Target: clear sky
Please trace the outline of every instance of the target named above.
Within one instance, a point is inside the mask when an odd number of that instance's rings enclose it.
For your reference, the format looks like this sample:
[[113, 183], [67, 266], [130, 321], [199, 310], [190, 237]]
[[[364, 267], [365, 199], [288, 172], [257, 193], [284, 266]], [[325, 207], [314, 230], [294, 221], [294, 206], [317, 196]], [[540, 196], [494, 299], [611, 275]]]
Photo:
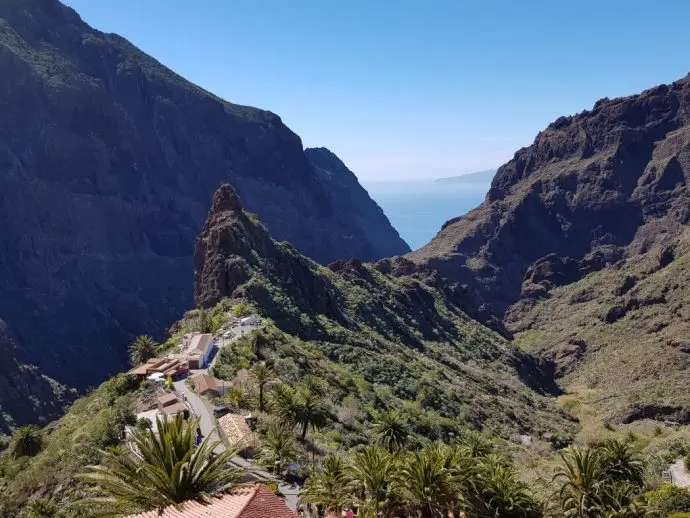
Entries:
[[441, 177], [490, 168], [507, 161], [518, 148], [530, 144], [536, 134], [555, 118], [591, 108], [597, 99], [630, 94], [684, 77], [690, 70], [689, 0], [675, 0], [653, 3], [646, 0], [208, 0], [66, 0], [89, 23], [102, 31], [119, 33], [181, 75], [231, 102], [256, 106], [273, 111], [302, 138], [305, 146], [326, 146], [337, 154], [365, 181]]

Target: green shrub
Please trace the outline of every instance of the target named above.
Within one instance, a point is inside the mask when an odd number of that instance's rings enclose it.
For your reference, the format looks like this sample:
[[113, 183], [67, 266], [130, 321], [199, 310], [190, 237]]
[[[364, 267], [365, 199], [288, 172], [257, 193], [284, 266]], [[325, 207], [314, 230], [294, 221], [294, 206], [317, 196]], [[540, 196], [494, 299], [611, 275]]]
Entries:
[[43, 449], [43, 433], [36, 425], [30, 425], [21, 428], [14, 434], [10, 448], [10, 452], [13, 458], [17, 459], [25, 456], [29, 457], [36, 456]]
[[151, 429], [153, 424], [151, 420], [145, 417], [138, 420], [136, 425], [139, 430], [143, 431]]
[[686, 456], [684, 463], [685, 467], [685, 469], [688, 471], [690, 471], [690, 455]]
[[690, 512], [690, 490], [666, 484], [656, 491], [649, 492], [645, 495], [647, 500], [652, 507], [664, 514], [683, 512]]
[[234, 317], [239, 318], [249, 316], [252, 314], [252, 309], [250, 305], [245, 302], [239, 302], [233, 307], [231, 312]]

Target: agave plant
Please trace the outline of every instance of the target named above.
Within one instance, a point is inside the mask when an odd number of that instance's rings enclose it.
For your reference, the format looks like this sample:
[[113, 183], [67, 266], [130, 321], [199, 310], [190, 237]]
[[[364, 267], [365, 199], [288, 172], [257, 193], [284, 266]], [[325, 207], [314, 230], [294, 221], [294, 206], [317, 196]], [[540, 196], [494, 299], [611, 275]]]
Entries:
[[213, 495], [229, 490], [244, 475], [241, 470], [228, 467], [228, 461], [236, 452], [227, 450], [215, 456], [214, 451], [220, 443], [207, 437], [197, 448], [196, 443], [199, 420], [194, 420], [188, 423], [179, 415], [175, 420], [156, 420], [156, 430], [135, 430], [131, 443], [124, 447], [113, 448], [102, 453], [103, 459], [100, 465], [89, 467], [88, 473], [81, 475], [81, 479], [92, 484], [99, 497], [83, 501], [89, 504], [98, 506], [100, 515], [110, 515], [133, 514], [194, 499], [205, 499]]

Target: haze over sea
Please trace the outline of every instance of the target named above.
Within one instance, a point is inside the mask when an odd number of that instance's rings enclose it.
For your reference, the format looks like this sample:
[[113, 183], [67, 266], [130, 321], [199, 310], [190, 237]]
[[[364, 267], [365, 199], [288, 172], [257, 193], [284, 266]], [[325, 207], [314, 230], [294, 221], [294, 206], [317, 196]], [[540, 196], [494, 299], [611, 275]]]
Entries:
[[363, 181], [364, 186], [372, 197], [379, 205], [402, 238], [415, 250], [425, 245], [440, 231], [442, 225], [448, 220], [464, 214], [476, 207], [483, 201], [490, 186], [490, 179], [486, 179], [464, 182], [440, 182], [420, 180], [398, 181]]

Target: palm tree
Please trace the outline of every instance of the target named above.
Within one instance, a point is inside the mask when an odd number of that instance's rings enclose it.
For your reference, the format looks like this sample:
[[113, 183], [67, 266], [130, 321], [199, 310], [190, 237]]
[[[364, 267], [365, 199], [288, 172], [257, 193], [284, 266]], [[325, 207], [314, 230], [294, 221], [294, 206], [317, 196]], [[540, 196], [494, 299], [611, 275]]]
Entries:
[[302, 491], [300, 497], [302, 503], [319, 506], [335, 516], [340, 516], [343, 509], [351, 506], [353, 501], [353, 485], [347, 474], [347, 467], [342, 457], [336, 454], [330, 454], [324, 461], [320, 470], [308, 478], [307, 482]]
[[296, 394], [294, 390], [286, 384], [278, 384], [275, 388], [269, 395], [270, 408], [280, 419], [284, 425], [294, 425], [297, 423], [299, 412]]
[[489, 462], [483, 464], [477, 488], [483, 510], [479, 514], [505, 518], [537, 518], [542, 516], [542, 509], [529, 491], [526, 485], [519, 481], [516, 473], [512, 466], [507, 465], [503, 462]]
[[586, 518], [597, 517], [601, 510], [599, 495], [605, 472], [601, 454], [598, 450], [574, 448], [568, 448], [565, 452], [560, 454], [563, 464], [554, 476], [554, 481], [563, 480], [559, 492], [560, 503], [565, 517]]
[[156, 356], [158, 345], [150, 335], [139, 335], [129, 348], [129, 352], [130, 362], [132, 366], [137, 366]]
[[402, 415], [398, 412], [390, 411], [392, 412], [385, 412], [381, 414], [378, 421], [374, 426], [373, 434], [375, 439], [378, 444], [386, 448], [390, 452], [400, 451], [407, 443], [409, 433], [406, 424]]
[[349, 475], [355, 489], [356, 503], [364, 515], [376, 517], [389, 515], [399, 505], [401, 488], [399, 463], [396, 457], [378, 446], [367, 446], [361, 452], [356, 454], [349, 468]]
[[224, 397], [230, 404], [238, 409], [251, 409], [253, 405], [252, 397], [241, 387], [237, 386], [229, 389], [226, 393]]
[[320, 396], [314, 392], [307, 390], [301, 390], [298, 394], [296, 402], [297, 404], [296, 409], [297, 411], [296, 416], [297, 424], [301, 427], [300, 440], [304, 442], [309, 428], [316, 429], [322, 428], [326, 425], [328, 417], [328, 412]]
[[34, 457], [43, 449], [43, 434], [40, 428], [34, 425], [30, 425], [18, 429], [13, 438], [10, 450], [11, 456], [15, 459], [25, 456]]
[[625, 483], [615, 483], [607, 486], [603, 489], [601, 498], [604, 504], [605, 510], [604, 518], [641, 518], [650, 516], [650, 510], [645, 503], [643, 498], [640, 493], [640, 487], [635, 484]]
[[262, 446], [262, 458], [271, 466], [275, 474], [281, 474], [289, 461], [294, 460], [297, 454], [295, 439], [292, 430], [283, 424], [271, 423], [267, 427], [265, 435], [261, 442]]
[[22, 516], [26, 518], [54, 518], [57, 514], [58, 511], [57, 506], [46, 499], [36, 500], [30, 502]]
[[494, 445], [491, 440], [481, 433], [474, 431], [466, 431], [458, 438], [457, 443], [466, 449], [471, 456], [475, 458], [485, 457], [494, 451]]
[[605, 473], [613, 482], [626, 482], [641, 487], [644, 483], [645, 466], [641, 459], [635, 455], [631, 448], [629, 443], [614, 439], [610, 439], [602, 444], [599, 448], [604, 466]]
[[255, 364], [250, 370], [249, 374], [251, 378], [257, 386], [259, 395], [259, 410], [263, 412], [265, 410], [264, 399], [264, 391], [267, 385], [277, 381], [277, 378], [273, 370], [263, 362]]
[[103, 514], [134, 514], [194, 499], [204, 499], [228, 490], [242, 477], [242, 471], [228, 467], [228, 460], [237, 453], [229, 449], [217, 455], [213, 452], [220, 443], [207, 437], [197, 448], [196, 442], [199, 425], [199, 420], [187, 422], [180, 415], [173, 420], [156, 421], [156, 430], [135, 430], [130, 447], [114, 448], [104, 452], [102, 465], [88, 467], [90, 471], [80, 477], [84, 480], [95, 485], [96, 492], [103, 498], [92, 499], [85, 502], [102, 507]]
[[419, 452], [411, 454], [406, 458], [401, 470], [401, 476], [405, 494], [405, 498], [411, 510], [420, 518], [440, 518], [448, 516], [449, 511], [456, 509], [463, 502], [462, 489], [452, 471], [446, 464], [444, 451], [437, 447], [431, 447]]

